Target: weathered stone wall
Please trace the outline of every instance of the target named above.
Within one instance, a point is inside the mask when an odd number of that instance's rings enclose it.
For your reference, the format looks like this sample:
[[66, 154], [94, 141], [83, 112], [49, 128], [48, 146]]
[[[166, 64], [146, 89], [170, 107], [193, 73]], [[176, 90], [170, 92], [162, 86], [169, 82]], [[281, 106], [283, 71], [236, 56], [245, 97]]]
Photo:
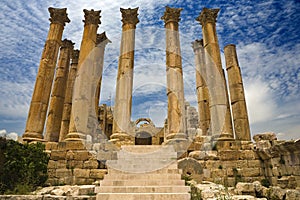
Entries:
[[249, 143], [242, 144], [239, 142], [230, 141], [231, 148], [223, 149], [217, 149], [218, 145], [212, 149], [208, 150], [198, 151], [194, 151], [189, 154], [189, 157], [193, 158], [198, 161], [201, 165], [203, 169], [203, 180], [225, 185], [226, 186], [235, 186], [239, 182], [249, 182], [260, 181], [265, 178], [264, 176], [264, 172], [262, 168], [263, 164], [253, 147], [253, 144]]
[[264, 173], [266, 177], [272, 185], [277, 185], [283, 188], [289, 188], [293, 189], [300, 186], [300, 140], [292, 141], [278, 141], [274, 133], [266, 133], [254, 136], [254, 140], [256, 141], [256, 152], [259, 157], [263, 162], [263, 167]]
[[[46, 152], [49, 154], [50, 158], [48, 165], [48, 177], [49, 175], [48, 183], [51, 185], [66, 185], [64, 184], [72, 185], [79, 184], [77, 185], [91, 184], [98, 180], [101, 180], [107, 172], [101, 160], [107, 159], [103, 154], [102, 156], [100, 151], [101, 145], [95, 144], [87, 144], [80, 141], [69, 141], [67, 142], [58, 142], [60, 143], [50, 142], [46, 143]], [[110, 159], [113, 157], [110, 155]]]
[[197, 148], [202, 147], [203, 150], [193, 151], [189, 153], [189, 157], [198, 161], [203, 169], [203, 180], [225, 185], [226, 186], [235, 186], [237, 182], [249, 182], [260, 181], [275, 186], [279, 186], [284, 189], [287, 188], [294, 189], [300, 186], [300, 140], [294, 141], [278, 141], [274, 133], [267, 133], [254, 136], [256, 143], [241, 141], [219, 141], [215, 143], [211, 143], [203, 138], [199, 138], [198, 145], [194, 142], [192, 147]]

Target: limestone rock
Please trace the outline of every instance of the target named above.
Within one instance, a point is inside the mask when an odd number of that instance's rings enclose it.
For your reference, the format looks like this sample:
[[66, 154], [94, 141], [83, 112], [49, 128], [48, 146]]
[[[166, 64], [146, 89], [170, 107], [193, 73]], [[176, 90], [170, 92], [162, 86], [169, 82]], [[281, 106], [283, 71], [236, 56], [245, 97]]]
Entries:
[[277, 140], [276, 134], [272, 132], [265, 132], [267, 133], [258, 134], [254, 136], [253, 137], [254, 141], [257, 142], [262, 140], [266, 140], [271, 141]]
[[242, 195], [253, 195], [253, 196], [255, 195], [255, 191], [254, 186], [252, 183], [247, 183], [239, 182], [238, 184], [237, 182], [236, 189], [236, 193]]

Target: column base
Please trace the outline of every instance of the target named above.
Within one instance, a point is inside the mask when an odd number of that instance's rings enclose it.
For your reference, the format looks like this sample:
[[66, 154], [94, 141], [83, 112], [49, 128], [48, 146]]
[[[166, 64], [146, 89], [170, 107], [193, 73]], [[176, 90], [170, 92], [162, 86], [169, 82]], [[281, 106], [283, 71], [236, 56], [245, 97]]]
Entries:
[[170, 133], [172, 134], [168, 134], [166, 137], [166, 140], [181, 139], [185, 139], [186, 140], [187, 139], [187, 135], [184, 133]]
[[35, 132], [25, 132], [22, 137], [22, 140], [25, 142], [35, 142], [33, 141], [40, 142], [46, 142], [46, 140], [44, 139], [42, 134]]
[[86, 140], [86, 135], [82, 133], [76, 132], [71, 132], [69, 133], [68, 133], [64, 140], [65, 141], [81, 141]]
[[110, 140], [108, 140], [117, 146], [117, 147], [121, 147], [123, 145], [133, 145], [135, 144], [134, 139], [135, 138], [125, 133], [114, 133], [110, 136]]
[[233, 141], [234, 139], [232, 135], [233, 134], [227, 133], [222, 133], [219, 135], [213, 135], [212, 138], [213, 141]]

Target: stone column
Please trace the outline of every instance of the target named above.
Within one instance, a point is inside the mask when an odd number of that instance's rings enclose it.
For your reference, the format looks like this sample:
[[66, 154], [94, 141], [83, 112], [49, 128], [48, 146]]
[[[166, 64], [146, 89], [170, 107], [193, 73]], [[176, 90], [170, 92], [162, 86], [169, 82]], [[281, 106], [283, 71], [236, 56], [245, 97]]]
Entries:
[[59, 141], [63, 141], [68, 133], [69, 129], [70, 120], [72, 105], [73, 88], [74, 86], [77, 69], [78, 63], [79, 54], [79, 50], [73, 50], [71, 55], [72, 63], [71, 61], [71, 66], [68, 77], [66, 88], [65, 98], [63, 112], [59, 137]]
[[161, 18], [165, 22], [166, 38], [166, 57], [167, 85], [168, 107], [168, 135], [166, 135], [166, 140], [179, 139], [186, 139], [186, 134], [184, 130], [185, 126], [184, 93], [183, 79], [182, 68], [181, 53], [180, 46], [178, 22], [180, 21], [180, 16], [181, 8], [174, 8], [166, 7], [166, 10]]
[[208, 81], [207, 85], [208, 85], [210, 95], [210, 99], [209, 104], [210, 104], [211, 124], [211, 128], [210, 132], [214, 138], [227, 139], [233, 138], [233, 134], [229, 101], [228, 95], [227, 86], [221, 62], [220, 52], [216, 30], [216, 20], [219, 10], [220, 9], [212, 9], [204, 8], [196, 20], [199, 21], [202, 26], [203, 39], [203, 43], [205, 54], [205, 60], [207, 69]]
[[47, 120], [46, 124], [45, 141], [58, 142], [59, 140], [59, 136], [64, 105], [65, 94], [66, 88], [66, 84], [69, 71], [70, 60], [70, 56], [72, 51], [74, 47], [72, 41], [65, 39], [62, 43], [60, 50], [60, 54], [54, 81], [52, 90], [50, 103]]
[[89, 120], [89, 114], [91, 110], [91, 107], [94, 107], [94, 97], [96, 89], [93, 89], [94, 85], [95, 85], [94, 81], [96, 74], [93, 73], [95, 68], [94, 63], [95, 53], [95, 49], [97, 34], [98, 25], [100, 24], [100, 11], [88, 10], [84, 9], [84, 16], [85, 20], [83, 20], [84, 24], [84, 28], [80, 50], [77, 72], [74, 87], [72, 105], [71, 116], [70, 121], [69, 132], [65, 140], [69, 141], [84, 140], [86, 139], [87, 134], [92, 134], [89, 126], [92, 125], [94, 128], [94, 122], [90, 123]]
[[135, 35], [136, 24], [139, 22], [138, 15], [138, 8], [131, 9], [131, 8], [126, 9], [120, 8], [122, 15], [122, 33], [118, 71], [116, 86], [116, 92], [114, 109], [113, 132], [110, 138], [115, 143], [120, 145], [125, 143], [132, 144], [134, 136], [130, 133], [131, 112], [132, 102], [133, 75], [134, 61]]
[[49, 7], [50, 17], [50, 27], [40, 62], [39, 68], [37, 76], [31, 102], [26, 125], [25, 132], [23, 135], [23, 141], [38, 141], [43, 140], [43, 133], [44, 127], [48, 106], [50, 95], [54, 74], [58, 53], [61, 42], [63, 32], [64, 28], [66, 22], [70, 22], [66, 12], [66, 8], [60, 9]]
[[95, 97], [95, 110], [97, 117], [98, 115], [98, 110], [100, 99], [101, 88], [102, 76], [104, 60], [104, 54], [106, 45], [111, 42], [107, 37], [104, 31], [103, 33], [99, 34], [97, 34], [96, 45], [96, 49], [94, 50], [98, 51], [94, 54], [96, 55], [95, 62], [94, 60], [96, 67], [97, 65], [100, 71], [99, 74], [101, 75], [99, 78], [97, 85], [97, 87]]
[[204, 136], [208, 135], [208, 130], [210, 126], [210, 120], [209, 99], [209, 91], [206, 83], [208, 78], [207, 76], [205, 64], [205, 58], [203, 46], [203, 41], [202, 39], [200, 40], [196, 40], [192, 43], [195, 56], [196, 78], [196, 87], [198, 104], [199, 122], [199, 127], [202, 131], [202, 135]]
[[235, 134], [237, 140], [241, 140], [250, 141], [251, 139], [249, 122], [248, 117], [243, 84], [241, 72], [238, 61], [235, 45], [232, 44], [225, 46], [224, 51], [226, 63], [226, 67], [228, 78], [232, 110]]

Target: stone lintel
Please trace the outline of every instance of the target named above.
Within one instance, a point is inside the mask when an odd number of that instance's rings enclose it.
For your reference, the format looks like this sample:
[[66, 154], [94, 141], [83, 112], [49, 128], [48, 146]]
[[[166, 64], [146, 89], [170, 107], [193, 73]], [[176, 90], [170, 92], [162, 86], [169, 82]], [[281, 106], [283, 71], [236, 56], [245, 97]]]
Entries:
[[49, 19], [51, 23], [57, 24], [61, 24], [61, 25], [65, 26], [65, 23], [69, 23], [70, 21], [69, 17], [68, 19], [68, 14], [66, 12], [67, 8], [57, 8], [49, 7], [48, 10], [50, 14], [50, 18]]
[[92, 9], [90, 10], [85, 9], [83, 10], [84, 14], [84, 18], [85, 18], [83, 21], [85, 26], [88, 25], [92, 25], [90, 24], [96, 25], [101, 24], [100, 18], [101, 16], [100, 17], [101, 10], [96, 11]]
[[203, 39], [197, 40], [199, 39], [195, 40], [196, 41], [192, 42], [192, 47], [194, 51], [194, 52], [201, 47], [203, 47]]
[[120, 8], [120, 12], [122, 13], [122, 19], [123, 25], [126, 24], [133, 24], [134, 26], [134, 28], [139, 21], [138, 16], [138, 11], [139, 7], [132, 9], [130, 8], [126, 9]]
[[102, 32], [101, 34], [97, 34], [96, 43], [97, 47], [99, 45], [104, 46], [109, 43], [111, 43], [111, 41], [107, 38], [106, 33], [107, 32]]
[[73, 63], [78, 63], [79, 55], [80, 51], [77, 49], [75, 50], [73, 50], [71, 54], [72, 63], [75, 64]]
[[202, 26], [206, 24], [207, 23], [216, 23], [217, 20], [216, 19], [218, 15], [218, 13], [220, 9], [215, 9], [203, 8], [203, 9], [200, 14], [196, 19], [196, 21], [199, 21]]
[[61, 48], [68, 48], [73, 49], [74, 47], [75, 42], [74, 44], [71, 40], [65, 39], [62, 41]]
[[162, 15], [161, 19], [164, 20], [165, 24], [169, 23], [170, 22], [174, 22], [178, 23], [181, 19], [180, 16], [180, 12], [184, 9], [180, 8], [173, 8], [166, 6], [166, 9], [163, 16]]

